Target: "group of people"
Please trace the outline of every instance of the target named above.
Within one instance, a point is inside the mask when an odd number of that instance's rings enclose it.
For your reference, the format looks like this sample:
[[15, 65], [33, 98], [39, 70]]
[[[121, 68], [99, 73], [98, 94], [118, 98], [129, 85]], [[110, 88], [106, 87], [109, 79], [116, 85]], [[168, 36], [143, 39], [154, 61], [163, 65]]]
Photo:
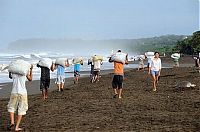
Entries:
[[[39, 68], [41, 68], [41, 72], [40, 85], [40, 91], [42, 91], [43, 98], [44, 100], [48, 98], [48, 91], [50, 84], [50, 70], [53, 72], [55, 70], [57, 70], [57, 75], [56, 82], [55, 82], [57, 85], [58, 91], [62, 91], [61, 92], [64, 90], [65, 78], [65, 67], [69, 67], [69, 63], [70, 62], [66, 61], [65, 66], [63, 66], [58, 64], [52, 63], [51, 67], [49, 70], [49, 68], [42, 66], [41, 67], [38, 63], [37, 66]], [[77, 63], [75, 64], [74, 65], [74, 84], [78, 83], [80, 75], [81, 64], [82, 65], [84, 64], [82, 63]]]
[[[19, 131], [23, 130], [23, 129], [19, 127], [21, 120], [23, 115], [25, 115], [27, 110], [28, 110], [28, 105], [27, 92], [25, 84], [26, 80], [32, 81], [32, 72], [33, 66], [31, 66], [27, 75], [9, 74], [11, 76], [9, 77], [13, 79], [13, 86], [9, 102], [7, 108], [8, 106], [8, 111], [10, 114], [10, 125], [8, 126], [8, 130], [12, 130]], [[45, 67], [42, 67], [39, 65], [36, 66], [41, 68], [40, 89], [42, 91], [42, 95], [44, 100], [48, 98], [48, 90], [50, 83], [50, 70], [53, 71], [57, 68], [57, 77], [56, 81], [57, 85], [59, 91], [63, 91], [64, 87], [65, 79], [65, 74], [64, 67], [53, 63], [50, 69]], [[125, 63], [118, 62], [113, 60], [110, 57], [109, 61], [110, 63], [114, 62], [114, 75], [112, 80], [113, 94], [114, 92], [113, 97], [121, 99], [122, 97], [122, 92], [124, 76], [124, 64], [128, 65], [128, 53], [126, 56]], [[158, 81], [158, 77], [160, 76], [161, 68], [161, 60], [159, 57], [159, 53], [155, 51], [155, 57], [154, 57], [149, 65], [149, 72], [147, 73], [151, 74], [153, 82], [153, 91], [156, 91], [156, 85]], [[93, 61], [88, 61], [88, 65], [91, 65], [91, 82], [99, 81], [100, 76], [99, 75], [100, 70], [102, 63], [102, 61], [98, 61], [92, 62]], [[74, 67], [74, 83], [77, 83], [79, 79], [80, 73], [80, 65], [82, 64], [75, 64]], [[14, 114], [17, 110], [17, 118], [16, 125], [14, 119]], [[68, 67], [70, 63], [66, 62], [66, 67]], [[118, 50], [118, 52], [123, 52], [120, 50]]]

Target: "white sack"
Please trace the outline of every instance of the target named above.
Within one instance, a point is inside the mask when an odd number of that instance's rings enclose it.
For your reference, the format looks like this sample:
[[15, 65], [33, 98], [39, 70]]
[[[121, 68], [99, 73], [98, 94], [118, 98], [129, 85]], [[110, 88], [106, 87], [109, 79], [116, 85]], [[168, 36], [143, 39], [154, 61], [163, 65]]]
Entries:
[[118, 52], [116, 53], [111, 56], [111, 60], [113, 61], [120, 62], [124, 64], [126, 59], [126, 55], [128, 55], [126, 53]]
[[55, 64], [58, 64], [64, 67], [66, 67], [66, 66], [68, 59], [66, 58], [57, 58], [55, 62]]
[[52, 64], [52, 60], [49, 58], [42, 58], [38, 63], [38, 65], [49, 68], [50, 69]]
[[17, 60], [15, 61], [14, 61], [9, 64], [8, 71], [12, 73], [23, 75], [27, 75], [30, 68], [31, 68], [31, 64], [23, 60]]

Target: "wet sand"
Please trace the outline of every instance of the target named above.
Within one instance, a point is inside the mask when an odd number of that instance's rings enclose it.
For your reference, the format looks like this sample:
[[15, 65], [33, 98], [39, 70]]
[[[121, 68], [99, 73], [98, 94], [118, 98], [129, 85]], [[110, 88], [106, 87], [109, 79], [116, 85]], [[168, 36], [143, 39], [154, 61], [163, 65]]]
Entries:
[[[193, 63], [187, 63], [185, 58], [184, 63], [192, 66], [186, 67], [162, 69], [161, 75], [156, 92], [152, 92], [152, 86], [150, 81], [148, 81], [147, 71], [138, 71], [135, 69], [130, 69], [125, 72], [123, 99], [113, 98], [113, 90], [111, 84], [113, 73], [103, 74], [99, 82], [92, 84], [89, 81], [88, 77], [81, 78], [80, 82], [77, 84], [72, 84], [66, 85], [64, 92], [59, 92], [56, 90], [51, 91], [48, 99], [44, 101], [41, 99], [41, 95], [29, 95], [29, 109], [27, 115], [23, 118], [21, 126], [25, 127], [27, 131], [37, 131], [35, 132], [44, 131], [200, 131], [200, 87], [199, 82], [200, 78], [200, 74], [193, 66], [192, 68]], [[6, 126], [9, 122], [9, 117], [6, 108], [9, 98], [2, 98], [0, 108], [0, 131], [5, 131]], [[182, 81], [189, 81], [197, 85], [195, 88], [176, 88], [175, 85]], [[38, 81], [30, 82], [30, 87], [39, 88]], [[55, 87], [53, 83], [51, 87]]]

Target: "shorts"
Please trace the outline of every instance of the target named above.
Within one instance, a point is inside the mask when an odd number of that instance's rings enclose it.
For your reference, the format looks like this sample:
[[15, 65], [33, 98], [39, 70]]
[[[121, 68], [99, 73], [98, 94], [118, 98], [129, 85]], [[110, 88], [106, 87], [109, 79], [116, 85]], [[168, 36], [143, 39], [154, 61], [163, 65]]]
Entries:
[[157, 71], [151, 70], [151, 75], [153, 75], [158, 76], [159, 72], [160, 71]]
[[119, 88], [117, 89], [122, 89], [123, 87], [123, 76], [121, 75], [114, 75], [112, 83], [112, 86], [114, 89]]
[[9, 112], [15, 113], [17, 110], [18, 115], [25, 115], [27, 110], [28, 110], [28, 99], [26, 93], [25, 95], [17, 94], [11, 94], [10, 99], [10, 100], [7, 106], [8, 110], [8, 112]]
[[65, 76], [63, 75], [57, 75], [57, 78], [55, 83], [58, 84], [59, 84], [63, 83], [64, 85], [65, 81]]
[[95, 76], [100, 74], [100, 70], [99, 69], [95, 69], [93, 72], [93, 73]]
[[80, 75], [80, 71], [74, 71], [74, 77], [79, 77]]
[[50, 78], [41, 78], [40, 81], [40, 89], [41, 91], [45, 89], [48, 89], [50, 85]]

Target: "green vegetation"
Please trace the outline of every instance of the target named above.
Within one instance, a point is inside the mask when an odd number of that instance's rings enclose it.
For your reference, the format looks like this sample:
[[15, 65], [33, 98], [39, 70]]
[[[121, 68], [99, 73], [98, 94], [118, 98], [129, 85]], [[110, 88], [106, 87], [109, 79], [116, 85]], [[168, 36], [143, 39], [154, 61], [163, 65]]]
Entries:
[[200, 31], [195, 31], [197, 32], [194, 32], [192, 36], [185, 37], [183, 40], [178, 41], [176, 46], [174, 47], [173, 51], [177, 51], [181, 53], [186, 54], [193, 55], [198, 53], [199, 51], [200, 53]]
[[174, 47], [176, 46], [177, 42], [182, 40], [187, 36], [181, 35], [166, 35], [164, 36], [149, 38], [138, 39], [136, 45], [134, 45], [135, 50], [141, 52], [139, 53], [143, 53], [147, 51], [157, 51], [161, 53], [159, 54], [163, 54], [163, 53], [167, 54], [171, 54]]
[[157, 51], [161, 53], [159, 54], [163, 54], [164, 53], [170, 55], [170, 54], [175, 52], [179, 52], [183, 54], [193, 55], [199, 53], [200, 51], [200, 31], [197, 31], [193, 33], [194, 34], [190, 36], [180, 35], [169, 35], [157, 37], [152, 38], [140, 39], [136, 41], [139, 42], [135, 45], [134, 46], [135, 50], [141, 52], [139, 53], [143, 53], [147, 51]]

